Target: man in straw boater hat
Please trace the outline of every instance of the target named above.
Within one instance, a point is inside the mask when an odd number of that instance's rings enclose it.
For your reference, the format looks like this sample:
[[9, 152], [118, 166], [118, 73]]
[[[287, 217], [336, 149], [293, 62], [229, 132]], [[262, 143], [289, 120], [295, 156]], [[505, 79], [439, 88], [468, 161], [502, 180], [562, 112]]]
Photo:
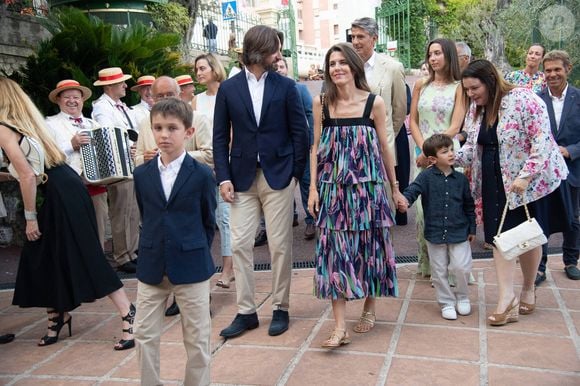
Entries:
[[[65, 153], [67, 164], [80, 175], [83, 171], [82, 166], [80, 150], [81, 145], [90, 143], [90, 137], [86, 134], [78, 132], [82, 130], [88, 130], [99, 127], [98, 122], [83, 116], [82, 110], [84, 102], [90, 98], [92, 94], [90, 89], [81, 85], [76, 80], [66, 79], [57, 83], [56, 88], [49, 93], [48, 99], [59, 106], [60, 112], [55, 115], [46, 117], [46, 124], [59, 148]], [[94, 205], [97, 222], [99, 239], [104, 249], [105, 235], [105, 227], [108, 215], [107, 192], [106, 186], [86, 185]]]
[[[128, 273], [136, 273], [135, 254], [138, 247], [139, 212], [134, 195], [134, 187], [132, 179], [108, 186], [109, 204], [109, 214], [113, 243], [113, 259], [110, 263], [119, 270]], [[132, 111], [121, 100], [126, 94], [127, 84], [124, 82], [132, 77], [123, 73], [121, 68], [115, 67], [100, 70], [98, 74], [99, 79], [92, 84], [96, 86], [102, 86], [104, 92], [98, 99], [93, 102], [93, 109], [92, 116], [102, 127], [116, 127], [128, 129], [136, 129], [136, 123]]]
[[181, 91], [179, 97], [187, 103], [191, 103], [193, 99], [195, 88], [194, 82], [191, 75], [182, 75], [175, 77]]
[[131, 87], [131, 91], [136, 92], [140, 95], [140, 102], [130, 108], [134, 111], [133, 112], [137, 126], [136, 128], [137, 130], [143, 119], [149, 119], [150, 111], [153, 105], [153, 99], [151, 93], [151, 86], [155, 80], [155, 77], [150, 75], [145, 75], [138, 78], [136, 84]]

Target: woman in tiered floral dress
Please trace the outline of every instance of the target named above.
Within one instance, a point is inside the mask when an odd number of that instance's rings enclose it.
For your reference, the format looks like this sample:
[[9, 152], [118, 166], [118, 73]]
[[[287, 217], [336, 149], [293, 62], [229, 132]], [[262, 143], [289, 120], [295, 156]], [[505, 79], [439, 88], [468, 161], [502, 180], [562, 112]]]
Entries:
[[317, 218], [319, 233], [316, 249], [316, 271], [314, 281], [314, 291], [317, 298], [331, 299], [335, 321], [335, 328], [329, 339], [322, 343], [322, 347], [333, 348], [351, 342], [346, 330], [345, 311], [347, 300], [365, 299], [363, 313], [354, 328], [354, 332], [368, 332], [375, 324], [375, 298], [381, 296], [397, 296], [398, 292], [394, 254], [389, 228], [394, 224], [385, 189], [387, 177], [393, 189], [393, 199], [398, 206], [403, 201], [395, 176], [393, 154], [388, 152], [386, 133], [386, 107], [381, 97], [371, 94], [364, 73], [364, 64], [350, 44], [341, 43], [330, 48], [325, 59], [325, 94], [314, 99], [314, 140], [311, 159], [311, 184], [308, 207], [310, 212]]

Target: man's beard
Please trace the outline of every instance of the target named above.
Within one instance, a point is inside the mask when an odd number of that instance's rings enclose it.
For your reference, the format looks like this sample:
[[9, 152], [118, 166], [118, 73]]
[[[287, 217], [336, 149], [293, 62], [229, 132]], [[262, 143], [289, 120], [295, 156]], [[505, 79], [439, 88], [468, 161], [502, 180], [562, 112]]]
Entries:
[[277, 71], [277, 68], [276, 63], [278, 62], [271, 62], [273, 63], [265, 64], [264, 63], [264, 68], [266, 72], [275, 71], [273, 72]]

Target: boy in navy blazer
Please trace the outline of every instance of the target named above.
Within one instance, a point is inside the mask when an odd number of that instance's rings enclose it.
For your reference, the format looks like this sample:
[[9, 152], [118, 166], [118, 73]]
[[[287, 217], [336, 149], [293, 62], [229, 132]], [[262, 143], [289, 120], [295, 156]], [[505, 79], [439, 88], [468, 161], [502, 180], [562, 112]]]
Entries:
[[151, 126], [160, 155], [135, 169], [134, 174], [136, 197], [142, 221], [139, 249], [137, 308], [135, 336], [137, 343], [142, 385], [160, 385], [159, 369], [160, 365], [160, 338], [163, 330], [165, 306], [168, 296], [173, 292], [180, 309], [185, 349], [188, 357], [184, 380], [184, 385], [210, 385], [210, 339], [211, 325], [209, 300], [210, 290], [209, 280], [216, 270], [210, 252], [215, 230], [215, 210], [216, 206], [215, 181], [210, 168], [194, 160], [185, 150], [185, 143], [193, 134], [191, 107], [181, 100], [171, 98], [157, 102], [151, 110]]

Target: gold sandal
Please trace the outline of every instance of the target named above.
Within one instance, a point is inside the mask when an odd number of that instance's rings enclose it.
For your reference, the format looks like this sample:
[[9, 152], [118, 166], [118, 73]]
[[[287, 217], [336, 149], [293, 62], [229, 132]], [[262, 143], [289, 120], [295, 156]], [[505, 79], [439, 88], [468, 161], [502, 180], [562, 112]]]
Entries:
[[519, 314], [523, 315], [527, 315], [531, 314], [535, 311], [536, 305], [536, 296], [535, 287], [534, 290], [534, 303], [532, 304], [521, 301], [521, 296], [520, 294], [519, 310]]
[[350, 343], [351, 341], [347, 331], [344, 329], [335, 329], [327, 340], [322, 343], [321, 348], [336, 348]]
[[488, 317], [488, 322], [490, 326], [502, 326], [508, 323], [518, 322], [519, 310], [518, 304], [516, 296], [514, 297], [506, 309], [503, 313], [494, 313]]
[[358, 322], [353, 329], [355, 333], [366, 333], [370, 331], [374, 326], [376, 319], [375, 312], [371, 312], [369, 311], [363, 310]]

